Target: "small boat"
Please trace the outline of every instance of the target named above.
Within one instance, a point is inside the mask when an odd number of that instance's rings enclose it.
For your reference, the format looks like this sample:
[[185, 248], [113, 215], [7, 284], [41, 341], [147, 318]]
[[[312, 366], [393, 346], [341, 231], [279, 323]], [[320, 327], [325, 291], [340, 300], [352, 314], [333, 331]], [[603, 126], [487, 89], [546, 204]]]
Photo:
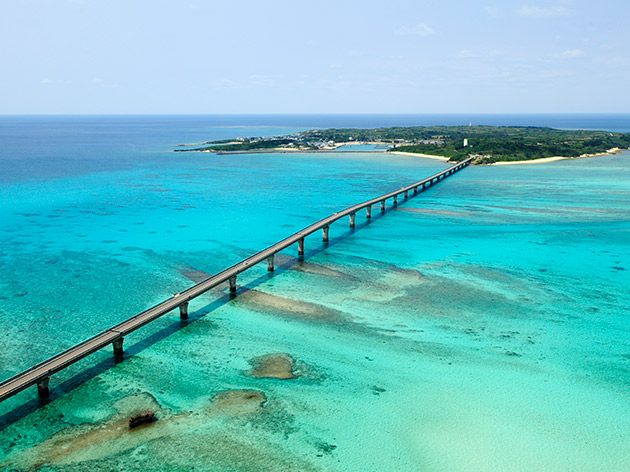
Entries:
[[132, 429], [144, 424], [148, 424], [153, 422], [156, 420], [154, 412], [147, 409], [144, 413], [137, 414], [129, 419], [129, 428]]

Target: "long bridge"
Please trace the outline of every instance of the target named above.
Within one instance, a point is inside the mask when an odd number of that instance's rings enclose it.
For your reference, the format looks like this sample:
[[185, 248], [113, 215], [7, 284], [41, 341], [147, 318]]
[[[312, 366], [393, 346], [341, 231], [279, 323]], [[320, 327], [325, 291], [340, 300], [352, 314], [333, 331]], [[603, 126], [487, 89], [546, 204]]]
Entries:
[[327, 242], [329, 237], [329, 226], [348, 215], [350, 227], [354, 227], [357, 213], [365, 209], [367, 219], [371, 218], [372, 207], [379, 204], [382, 213], [386, 208], [386, 201], [391, 198], [394, 208], [398, 203], [398, 197], [408, 198], [411, 191], [415, 195], [469, 165], [472, 159], [471, 157], [440, 172], [405, 187], [352, 206], [324, 218], [193, 286], [150, 308], [34, 366], [0, 383], [0, 402], [5, 400], [33, 385], [37, 385], [39, 398], [48, 398], [50, 377], [56, 373], [112, 343], [115, 358], [122, 358], [124, 336], [179, 307], [180, 317], [185, 320], [188, 316], [188, 305], [190, 301], [223, 283], [228, 282], [230, 293], [236, 293], [237, 275], [266, 260], [268, 271], [274, 271], [274, 255], [297, 242], [298, 256], [304, 256], [304, 238], [321, 229], [323, 242]]

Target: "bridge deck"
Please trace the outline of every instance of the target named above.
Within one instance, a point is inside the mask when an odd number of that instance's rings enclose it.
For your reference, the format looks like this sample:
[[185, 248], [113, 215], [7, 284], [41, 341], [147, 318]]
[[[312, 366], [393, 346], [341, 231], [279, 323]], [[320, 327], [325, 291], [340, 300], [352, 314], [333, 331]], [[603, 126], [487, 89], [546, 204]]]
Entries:
[[352, 206], [324, 218], [272, 245], [170, 298], [98, 334], [91, 338], [68, 349], [0, 383], [0, 402], [39, 382], [46, 381], [53, 374], [110, 344], [121, 339], [126, 335], [225, 282], [282, 250], [320, 229], [326, 228], [337, 220], [402, 194], [433, 184], [470, 164], [471, 157], [429, 177], [402, 188]]

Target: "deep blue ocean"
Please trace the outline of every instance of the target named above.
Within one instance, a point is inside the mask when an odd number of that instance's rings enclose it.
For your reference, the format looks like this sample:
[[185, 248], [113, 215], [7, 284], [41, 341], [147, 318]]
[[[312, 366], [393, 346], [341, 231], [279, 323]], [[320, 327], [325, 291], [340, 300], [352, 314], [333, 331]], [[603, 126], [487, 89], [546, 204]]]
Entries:
[[[330, 227], [331, 243], [323, 247], [320, 236], [307, 237], [304, 261], [296, 259], [297, 248], [289, 248], [279, 256], [280, 267], [270, 276], [262, 264], [239, 277], [242, 292], [233, 300], [217, 289], [191, 303], [188, 324], [173, 313], [125, 338], [125, 360], [115, 364], [108, 348], [51, 377], [51, 402], [39, 407], [34, 387], [0, 404], [0, 470], [83, 471], [87, 470], [330, 471], [630, 471], [630, 151], [615, 155], [528, 165], [468, 167], [438, 185], [367, 222], [359, 214], [354, 232], [340, 222]], [[211, 153], [173, 153], [179, 144], [248, 136], [274, 136], [312, 128], [447, 125], [545, 126], [630, 132], [630, 115], [203, 115], [195, 116], [0, 116], [0, 381], [140, 311], [335, 211], [426, 177], [448, 166], [440, 160], [381, 153], [215, 155]], [[294, 378], [280, 379], [253, 375], [263, 359], [273, 359], [276, 367], [292, 363]], [[158, 422], [131, 432], [127, 427], [128, 416], [148, 409], [155, 410]]]

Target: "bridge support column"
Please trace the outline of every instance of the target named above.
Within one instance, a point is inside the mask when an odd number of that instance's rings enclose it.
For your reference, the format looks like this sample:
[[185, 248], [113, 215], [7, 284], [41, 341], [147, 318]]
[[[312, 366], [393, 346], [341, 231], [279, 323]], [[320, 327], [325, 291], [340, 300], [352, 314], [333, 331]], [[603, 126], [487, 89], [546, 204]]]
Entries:
[[267, 257], [267, 269], [269, 272], [274, 271], [274, 255], [272, 254], [271, 256]]
[[427, 185], [426, 182], [422, 184], [422, 191], [423, 191], [425, 190]]
[[396, 206], [397, 206], [397, 199], [398, 195], [394, 195], [393, 198], [393, 205]]
[[418, 187], [414, 187], [414, 194], [415, 196], [418, 192]]
[[371, 219], [371, 205], [366, 207], [366, 217], [367, 219]]
[[49, 397], [49, 382], [50, 378], [48, 377], [44, 377], [37, 381], [37, 385], [38, 395], [40, 399], [45, 399]]
[[231, 293], [235, 293], [236, 291], [236, 276], [233, 276], [228, 279], [229, 285], [229, 290]]
[[322, 238], [323, 242], [328, 242], [329, 240], [329, 226], [324, 226], [322, 229]]
[[122, 337], [115, 339], [112, 344], [115, 358], [121, 358], [123, 355], [123, 337]]
[[185, 302], [179, 306], [180, 312], [180, 318], [183, 319], [187, 319], [188, 317], [188, 302]]
[[408, 198], [408, 191], [404, 191], [404, 197], [405, 199]]
[[304, 238], [302, 238], [298, 240], [298, 254], [299, 256], [303, 256], [304, 254]]
[[383, 213], [385, 210], [385, 200], [382, 200], [380, 203], [380, 208]]
[[351, 213], [349, 216], [349, 226], [352, 228], [356, 227], [355, 226], [355, 218], [356, 214], [355, 213]]

